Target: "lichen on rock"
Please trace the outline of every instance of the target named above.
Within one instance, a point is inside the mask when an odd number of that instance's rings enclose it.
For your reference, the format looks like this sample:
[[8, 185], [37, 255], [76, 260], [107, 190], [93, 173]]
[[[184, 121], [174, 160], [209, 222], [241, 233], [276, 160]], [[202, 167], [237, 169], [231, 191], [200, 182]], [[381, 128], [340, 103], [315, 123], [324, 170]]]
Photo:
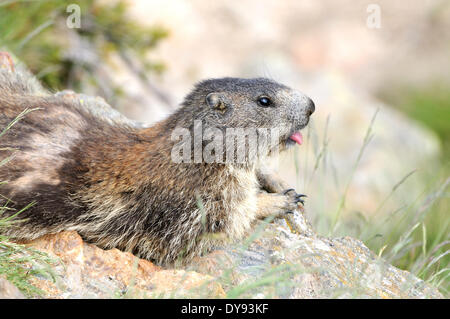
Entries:
[[226, 290], [233, 293], [239, 293], [238, 297], [313, 298], [443, 298], [437, 290], [408, 272], [396, 268], [374, 254], [359, 240], [350, 237], [336, 238], [328, 238], [316, 235], [302, 213], [296, 211], [296, 218], [303, 225], [309, 225], [301, 234], [293, 234], [287, 226], [284, 220], [265, 225], [264, 230], [247, 246], [243, 245], [226, 247], [204, 257], [198, 258], [190, 269], [203, 273], [231, 278], [232, 287]]

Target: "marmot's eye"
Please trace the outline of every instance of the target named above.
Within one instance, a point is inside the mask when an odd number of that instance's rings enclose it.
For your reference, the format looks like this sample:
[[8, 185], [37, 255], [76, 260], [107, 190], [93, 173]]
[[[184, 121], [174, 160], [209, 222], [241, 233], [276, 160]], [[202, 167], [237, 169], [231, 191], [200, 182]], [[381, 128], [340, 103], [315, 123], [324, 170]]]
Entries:
[[267, 97], [266, 96], [263, 96], [259, 97], [257, 101], [260, 106], [264, 107], [268, 107], [272, 105], [272, 101]]

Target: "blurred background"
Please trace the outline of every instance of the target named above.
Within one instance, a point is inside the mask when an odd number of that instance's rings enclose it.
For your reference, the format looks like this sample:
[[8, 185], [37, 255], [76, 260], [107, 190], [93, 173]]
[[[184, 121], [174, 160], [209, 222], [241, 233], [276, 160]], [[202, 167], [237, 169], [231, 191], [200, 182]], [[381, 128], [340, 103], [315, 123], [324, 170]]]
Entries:
[[[290, 151], [270, 164], [300, 192], [308, 195], [307, 214], [318, 232], [325, 235], [358, 237], [375, 252], [400, 268], [408, 270], [437, 286], [448, 296], [450, 269], [449, 159], [450, 151], [450, 1], [437, 0], [400, 2], [384, 1], [242, 0], [238, 2], [221, 0], [34, 1], [2, 0], [0, 4], [0, 49], [12, 53], [52, 91], [67, 89], [103, 97], [107, 102], [130, 118], [151, 124], [175, 110], [194, 83], [205, 78], [228, 76], [247, 77], [266, 76], [302, 91], [315, 101], [316, 109], [311, 123], [304, 132], [305, 144]], [[80, 25], [76, 25], [76, 10], [68, 8], [72, 3], [79, 7]]]

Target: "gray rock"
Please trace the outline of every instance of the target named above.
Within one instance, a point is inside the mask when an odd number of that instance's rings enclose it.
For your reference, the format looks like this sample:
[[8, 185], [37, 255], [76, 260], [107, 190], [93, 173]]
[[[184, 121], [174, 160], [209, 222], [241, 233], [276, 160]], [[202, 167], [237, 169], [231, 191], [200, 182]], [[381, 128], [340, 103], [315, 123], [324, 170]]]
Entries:
[[239, 297], [259, 298], [263, 297], [282, 298], [443, 298], [437, 290], [407, 271], [403, 271], [387, 263], [373, 253], [360, 241], [351, 237], [335, 238], [328, 238], [316, 235], [307, 222], [302, 213], [296, 211], [296, 219], [300, 225], [301, 233], [293, 234], [284, 220], [270, 224], [261, 223], [262, 230], [249, 245], [234, 245], [217, 250], [212, 254], [198, 259], [189, 269], [212, 275], [223, 281], [224, 289], [230, 294], [241, 290]]
[[0, 299], [25, 299], [25, 296], [21, 293], [19, 289], [6, 279], [4, 277], [0, 277]]

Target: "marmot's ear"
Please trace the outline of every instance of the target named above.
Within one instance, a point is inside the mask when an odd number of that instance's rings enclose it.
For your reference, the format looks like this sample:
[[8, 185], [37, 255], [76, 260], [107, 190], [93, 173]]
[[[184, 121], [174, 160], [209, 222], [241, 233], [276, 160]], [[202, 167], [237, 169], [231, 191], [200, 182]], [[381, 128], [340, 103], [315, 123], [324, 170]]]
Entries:
[[210, 93], [206, 96], [206, 101], [209, 106], [213, 109], [215, 109], [222, 112], [222, 113], [226, 111], [226, 105], [221, 94], [214, 92]]

